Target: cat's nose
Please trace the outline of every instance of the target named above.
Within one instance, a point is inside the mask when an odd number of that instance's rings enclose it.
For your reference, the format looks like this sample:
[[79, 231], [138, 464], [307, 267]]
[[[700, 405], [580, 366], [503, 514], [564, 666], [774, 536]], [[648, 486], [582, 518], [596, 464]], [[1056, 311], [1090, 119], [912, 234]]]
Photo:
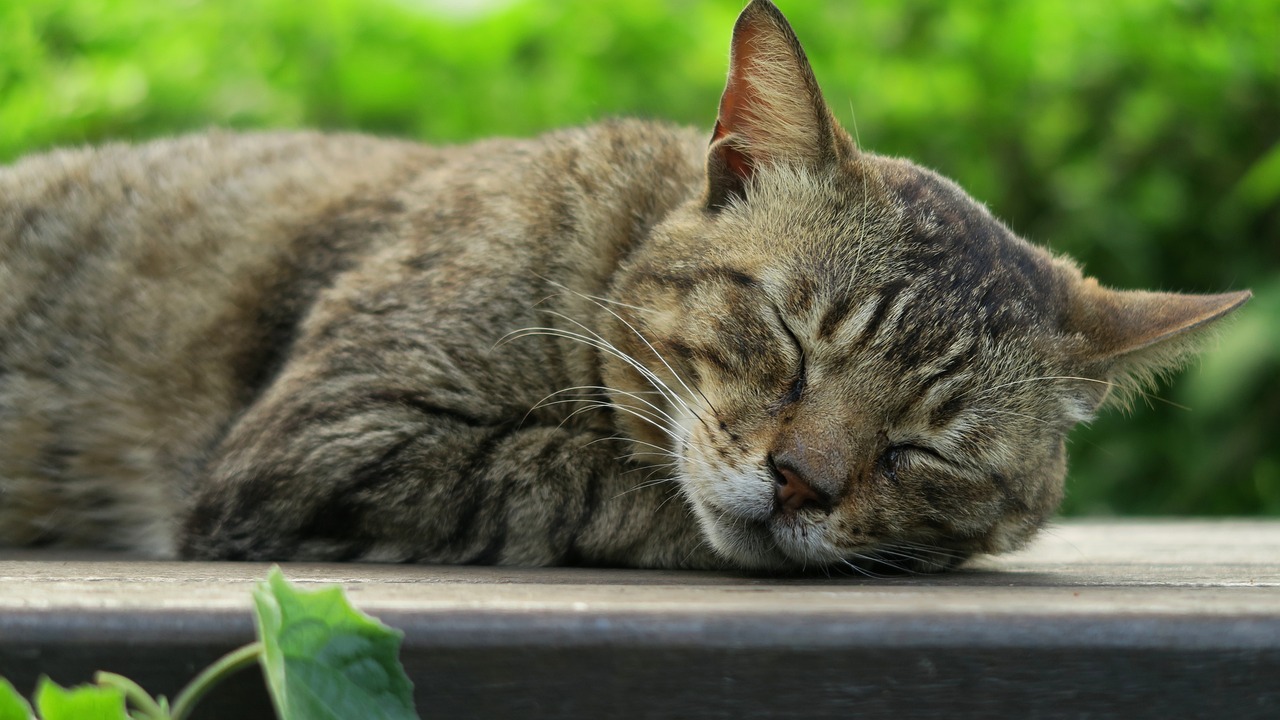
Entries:
[[779, 511], [791, 513], [808, 509], [818, 510], [830, 514], [834, 503], [831, 495], [811, 482], [799, 465], [785, 457], [777, 458], [770, 454], [768, 461], [769, 467], [773, 474], [776, 505]]

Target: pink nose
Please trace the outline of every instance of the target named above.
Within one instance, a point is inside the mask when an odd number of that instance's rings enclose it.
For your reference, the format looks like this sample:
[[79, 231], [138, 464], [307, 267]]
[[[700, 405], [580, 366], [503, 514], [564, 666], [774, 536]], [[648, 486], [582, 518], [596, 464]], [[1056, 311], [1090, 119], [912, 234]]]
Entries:
[[831, 499], [814, 488], [797, 469], [784, 462], [776, 463], [770, 457], [770, 466], [773, 471], [775, 484], [775, 495], [778, 508], [784, 512], [791, 513], [807, 509], [821, 510], [829, 513], [832, 508]]

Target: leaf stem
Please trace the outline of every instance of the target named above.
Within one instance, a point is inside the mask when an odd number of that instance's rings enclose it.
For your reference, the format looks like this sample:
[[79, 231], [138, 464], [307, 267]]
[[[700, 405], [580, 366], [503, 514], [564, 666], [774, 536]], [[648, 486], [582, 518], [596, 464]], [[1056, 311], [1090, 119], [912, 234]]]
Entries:
[[213, 687], [229, 676], [257, 662], [262, 654], [263, 646], [261, 642], [253, 642], [227, 654], [204, 670], [183, 689], [175, 699], [171, 716], [173, 720], [183, 720], [197, 702]]
[[124, 676], [99, 670], [94, 676], [94, 680], [99, 686], [115, 688], [121, 690], [129, 702], [136, 708], [145, 713], [145, 717], [160, 720], [168, 718], [167, 714], [161, 706], [155, 699], [135, 682]]

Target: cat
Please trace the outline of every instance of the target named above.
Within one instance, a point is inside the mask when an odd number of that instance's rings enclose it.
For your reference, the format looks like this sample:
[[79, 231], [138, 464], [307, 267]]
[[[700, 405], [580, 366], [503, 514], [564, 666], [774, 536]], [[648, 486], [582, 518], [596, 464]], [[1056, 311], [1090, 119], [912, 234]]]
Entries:
[[213, 132], [143, 144], [57, 151], [24, 159], [0, 172], [0, 545], [117, 547], [162, 557], [705, 568], [935, 571], [1024, 545], [1057, 509], [1066, 473], [1065, 439], [1071, 427], [1189, 357], [1206, 333], [1251, 294], [1188, 295], [1106, 289], [1067, 260], [1020, 239], [951, 181], [908, 161], [862, 151], [830, 113], [795, 33], [773, 3], [752, 0], [733, 28], [728, 76], [712, 135], [656, 122], [615, 120], [526, 140], [488, 140], [446, 149], [346, 134]]

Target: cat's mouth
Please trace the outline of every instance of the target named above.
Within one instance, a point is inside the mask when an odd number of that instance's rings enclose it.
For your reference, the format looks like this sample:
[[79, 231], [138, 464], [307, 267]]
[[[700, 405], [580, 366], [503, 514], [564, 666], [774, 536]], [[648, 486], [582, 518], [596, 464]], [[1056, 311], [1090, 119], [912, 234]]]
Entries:
[[817, 568], [844, 562], [846, 557], [826, 539], [826, 530], [820, 524], [758, 508], [753, 512], [734, 512], [717, 503], [698, 498], [695, 492], [692, 504], [708, 540], [717, 551], [736, 565], [746, 568], [771, 570]]
[[908, 540], [866, 540], [842, 546], [827, 536], [830, 530], [818, 521], [782, 514], [760, 515], [735, 513], [695, 498], [693, 504], [708, 540], [719, 553], [743, 569], [794, 572], [812, 571], [874, 577], [937, 572], [956, 567], [969, 557], [969, 552], [940, 546], [935, 542], [919, 542]]

